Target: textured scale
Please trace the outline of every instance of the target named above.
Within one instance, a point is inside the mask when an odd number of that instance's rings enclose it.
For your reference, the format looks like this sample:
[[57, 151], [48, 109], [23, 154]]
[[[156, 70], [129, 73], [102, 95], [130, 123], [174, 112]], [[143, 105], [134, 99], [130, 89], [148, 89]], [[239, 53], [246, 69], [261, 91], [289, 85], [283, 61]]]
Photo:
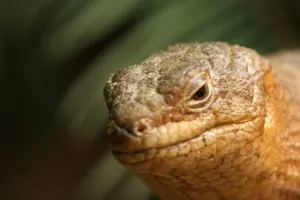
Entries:
[[138, 65], [123, 68], [111, 76], [105, 88], [104, 92], [110, 115], [108, 133], [113, 153], [120, 163], [132, 170], [142, 178], [152, 191], [163, 200], [291, 200], [300, 199], [300, 65], [300, 51], [284, 51], [266, 56], [261, 56], [251, 49], [219, 42], [195, 43], [174, 45], [150, 57]]

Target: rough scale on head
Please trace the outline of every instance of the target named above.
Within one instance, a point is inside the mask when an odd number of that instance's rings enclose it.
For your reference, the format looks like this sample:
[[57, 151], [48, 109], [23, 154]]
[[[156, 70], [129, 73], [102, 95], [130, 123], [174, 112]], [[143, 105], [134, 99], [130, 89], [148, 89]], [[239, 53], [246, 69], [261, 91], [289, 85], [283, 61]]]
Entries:
[[[265, 115], [263, 79], [265, 74], [269, 71], [268, 63], [253, 50], [235, 45], [218, 42], [214, 43], [197, 43], [173, 45], [163, 51], [152, 56], [140, 64], [124, 68], [120, 70], [111, 76], [105, 88], [104, 93], [110, 113], [110, 122], [108, 128], [108, 133], [113, 150], [122, 163], [135, 168], [140, 163], [145, 164], [138, 170], [154, 170], [149, 168], [145, 161], [162, 163], [165, 157], [165, 172], [172, 163], [168, 164], [172, 158], [184, 156], [194, 151], [206, 152], [207, 149], [215, 153], [224, 146], [229, 146], [231, 138], [243, 138], [247, 134], [246, 139], [256, 138], [255, 134], [261, 134]], [[223, 145], [215, 146], [209, 146], [216, 140], [223, 141]], [[157, 173], [162, 173], [163, 169], [156, 169]], [[225, 124], [232, 124], [233, 126], [227, 128]]]

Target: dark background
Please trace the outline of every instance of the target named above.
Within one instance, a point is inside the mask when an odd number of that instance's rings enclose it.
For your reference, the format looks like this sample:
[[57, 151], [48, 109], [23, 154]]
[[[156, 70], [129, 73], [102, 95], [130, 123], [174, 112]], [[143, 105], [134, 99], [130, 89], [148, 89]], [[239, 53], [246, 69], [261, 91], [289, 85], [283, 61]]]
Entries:
[[266, 53], [285, 48], [297, 48], [300, 44], [300, 17], [299, 13], [300, 2], [296, 0], [127, 0], [16, 0], [6, 1], [2, 0], [0, 4], [0, 72], [1, 89], [0, 104], [1, 137], [0, 166], [0, 190], [2, 199], [22, 200], [57, 199], [113, 200], [118, 199], [140, 200], [153, 198], [149, 192], [137, 178], [118, 164], [110, 154], [104, 132], [107, 118], [107, 111], [103, 100], [102, 89], [110, 73], [121, 67], [138, 63], [152, 53], [173, 43], [195, 41], [225, 41], [251, 47], [261, 53]]

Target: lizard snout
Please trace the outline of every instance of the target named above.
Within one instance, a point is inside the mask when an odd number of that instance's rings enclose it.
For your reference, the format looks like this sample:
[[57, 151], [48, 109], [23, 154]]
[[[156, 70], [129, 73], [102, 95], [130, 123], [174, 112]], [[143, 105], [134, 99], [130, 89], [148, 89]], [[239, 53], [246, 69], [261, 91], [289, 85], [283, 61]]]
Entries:
[[139, 150], [139, 146], [141, 146], [141, 142], [143, 137], [147, 134], [147, 132], [150, 128], [149, 121], [143, 119], [138, 121], [134, 123], [122, 125], [117, 124], [116, 121], [111, 121], [108, 125], [107, 133], [111, 146], [114, 151], [126, 152]]

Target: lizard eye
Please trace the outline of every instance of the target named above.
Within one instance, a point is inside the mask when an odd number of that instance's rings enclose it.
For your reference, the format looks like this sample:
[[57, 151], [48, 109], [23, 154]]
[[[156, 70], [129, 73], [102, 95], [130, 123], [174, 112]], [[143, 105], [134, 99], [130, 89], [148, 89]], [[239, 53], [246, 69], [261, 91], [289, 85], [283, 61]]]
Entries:
[[203, 100], [207, 97], [209, 93], [209, 89], [207, 84], [205, 84], [202, 86], [194, 92], [194, 93], [191, 97], [192, 100], [197, 100], [195, 101]]
[[202, 110], [203, 109], [207, 106], [210, 101], [212, 94], [212, 89], [209, 79], [208, 81], [208, 77], [201, 75], [203, 76], [196, 76], [188, 85], [186, 92], [187, 92], [186, 95], [185, 104], [187, 107], [188, 108], [193, 110], [194, 111]]

